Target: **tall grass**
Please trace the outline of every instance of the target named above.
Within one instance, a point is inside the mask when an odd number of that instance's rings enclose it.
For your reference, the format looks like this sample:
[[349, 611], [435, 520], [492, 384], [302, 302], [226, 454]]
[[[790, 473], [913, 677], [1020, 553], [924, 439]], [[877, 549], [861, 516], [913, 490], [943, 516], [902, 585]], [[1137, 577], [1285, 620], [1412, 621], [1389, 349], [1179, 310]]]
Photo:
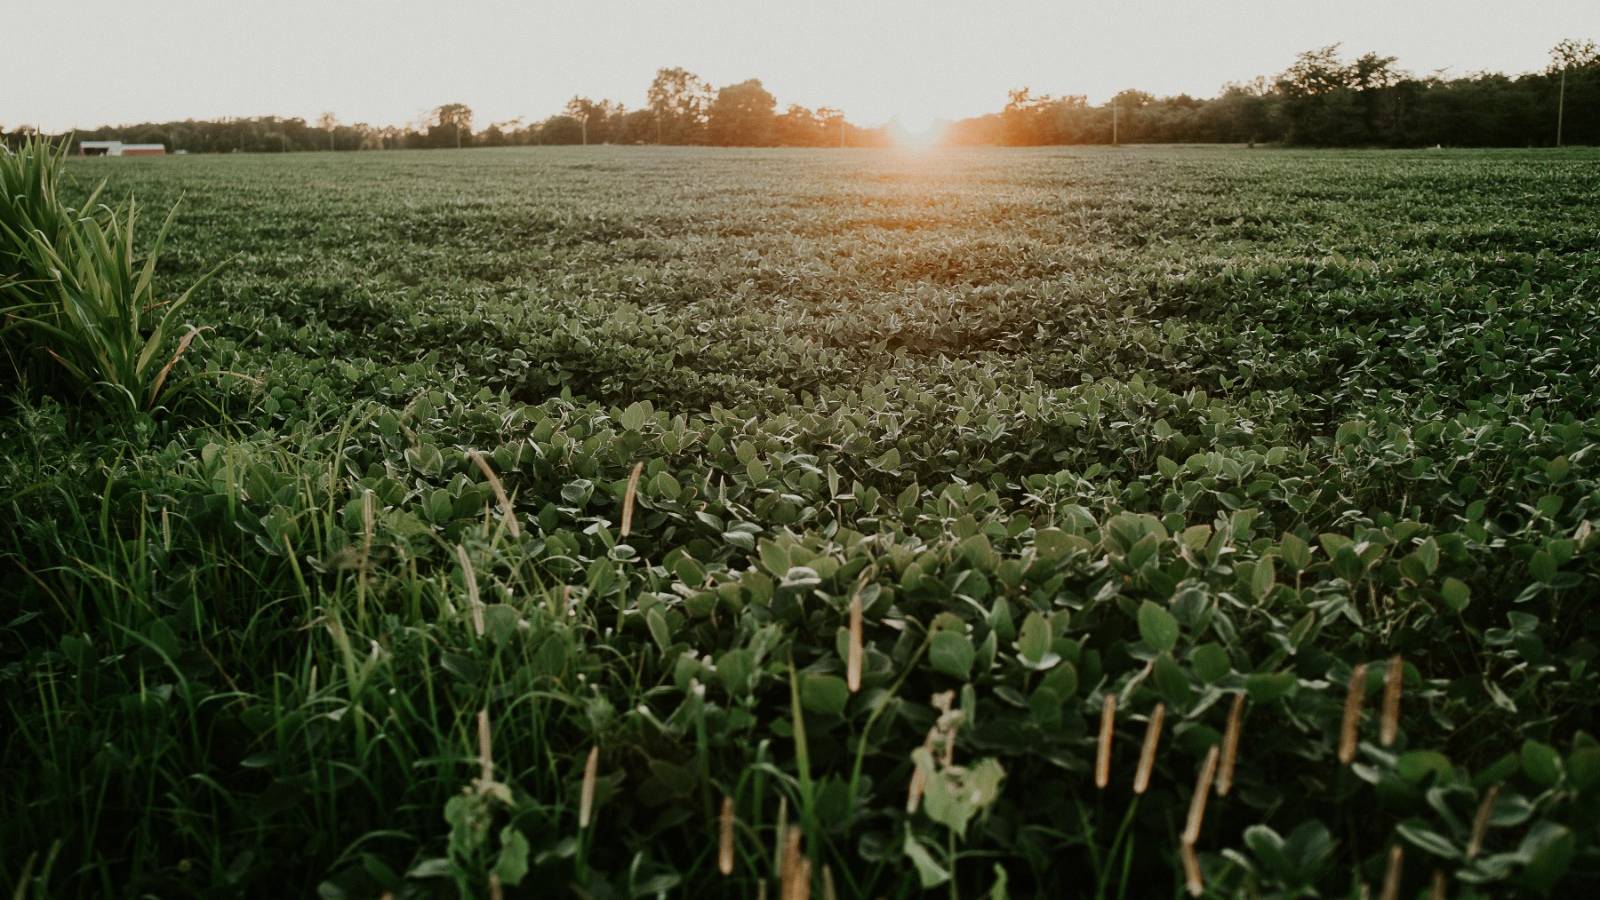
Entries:
[[161, 300], [154, 283], [155, 268], [177, 207], [169, 211], [148, 251], [141, 254], [134, 248], [139, 209], [131, 199], [114, 209], [97, 203], [103, 184], [79, 207], [70, 206], [62, 196], [68, 143], [35, 138], [0, 160], [0, 341], [17, 379], [32, 378], [75, 395], [94, 395], [131, 410], [154, 408], [176, 363], [199, 331], [191, 328], [179, 338], [178, 314], [210, 272], [174, 299]]

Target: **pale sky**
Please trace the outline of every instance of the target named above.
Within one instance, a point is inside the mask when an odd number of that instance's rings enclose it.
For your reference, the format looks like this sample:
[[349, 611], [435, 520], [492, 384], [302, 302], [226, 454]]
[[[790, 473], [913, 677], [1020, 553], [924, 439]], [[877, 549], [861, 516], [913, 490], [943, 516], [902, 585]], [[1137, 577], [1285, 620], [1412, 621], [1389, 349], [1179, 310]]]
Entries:
[[682, 65], [717, 86], [758, 76], [781, 104], [841, 106], [852, 121], [873, 126], [896, 117], [911, 125], [999, 110], [1013, 86], [1054, 94], [1086, 94], [1097, 103], [1124, 87], [1211, 97], [1223, 83], [1282, 71], [1301, 50], [1341, 41], [1349, 54], [1370, 50], [1396, 56], [1410, 72], [1532, 71], [1544, 67], [1550, 47], [1564, 37], [1600, 38], [1600, 0], [910, 0], [672, 0], [447, 0], [49, 0], [0, 0], [6, 32], [0, 42], [0, 125], [38, 124], [48, 131], [145, 121], [273, 114], [311, 118], [330, 110], [343, 121], [402, 125], [442, 102], [466, 102], [480, 127], [510, 117], [544, 118], [577, 93], [639, 107], [657, 67]]

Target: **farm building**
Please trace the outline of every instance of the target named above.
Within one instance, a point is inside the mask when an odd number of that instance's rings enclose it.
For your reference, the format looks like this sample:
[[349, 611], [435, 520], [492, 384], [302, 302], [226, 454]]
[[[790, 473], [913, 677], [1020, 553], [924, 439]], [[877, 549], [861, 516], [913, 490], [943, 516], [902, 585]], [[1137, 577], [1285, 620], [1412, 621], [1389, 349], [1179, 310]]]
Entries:
[[129, 144], [118, 141], [92, 141], [86, 140], [79, 143], [79, 154], [86, 156], [166, 156], [165, 144]]

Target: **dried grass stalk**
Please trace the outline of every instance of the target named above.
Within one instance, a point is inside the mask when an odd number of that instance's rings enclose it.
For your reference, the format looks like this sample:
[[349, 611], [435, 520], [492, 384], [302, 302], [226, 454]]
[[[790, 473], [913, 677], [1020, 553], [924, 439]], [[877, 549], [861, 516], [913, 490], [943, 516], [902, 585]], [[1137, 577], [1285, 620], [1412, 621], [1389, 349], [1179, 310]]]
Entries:
[[801, 846], [802, 830], [797, 827], [785, 829], [780, 866], [780, 897], [784, 900], [791, 900], [795, 895], [795, 883], [799, 878], [802, 861]]
[[719, 826], [719, 842], [718, 865], [719, 871], [724, 877], [732, 874], [734, 863], [734, 840], [735, 810], [733, 798], [725, 795], [722, 803]]
[[1499, 784], [1489, 787], [1475, 815], [1471, 833], [1466, 851], [1466, 857], [1470, 860], [1476, 857], [1482, 848], [1492, 810], [1500, 788]]
[[492, 753], [492, 739], [490, 722], [487, 710], [483, 709], [477, 714], [477, 728], [479, 749], [480, 779], [485, 783], [492, 782], [494, 769]]
[[189, 329], [181, 338], [174, 354], [158, 373], [149, 392], [149, 397], [153, 400], [159, 393], [166, 379], [179, 360], [189, 348], [195, 337], [200, 334], [203, 329], [191, 325]]
[[1381, 900], [1398, 900], [1403, 869], [1403, 847], [1396, 843], [1390, 850], [1385, 876], [1381, 893]]
[[860, 690], [863, 650], [862, 627], [862, 611], [860, 593], [859, 589], [852, 594], [849, 607], [847, 664], [847, 687], [852, 694]]
[[1385, 672], [1384, 693], [1380, 726], [1380, 743], [1385, 747], [1392, 745], [1397, 736], [1404, 671], [1402, 656], [1397, 654], [1390, 658]]
[[363, 547], [362, 552], [363, 566], [367, 565], [375, 532], [375, 516], [374, 493], [370, 490], [365, 490], [362, 495], [362, 507]]
[[469, 556], [463, 545], [458, 544], [456, 548], [458, 561], [463, 571], [463, 579], [467, 588], [470, 613], [474, 630], [477, 636], [482, 637], [485, 632], [484, 610], [481, 602], [476, 575]]
[[643, 465], [642, 461], [636, 463], [631, 471], [625, 492], [621, 519], [620, 534], [623, 538], [629, 536], [631, 529], [635, 499]]
[[483, 455], [473, 449], [469, 454], [472, 461], [484, 476], [492, 488], [502, 512], [502, 517], [512, 538], [521, 538], [521, 529], [510, 500], [504, 486]]
[[813, 862], [808, 858], [802, 857], [797, 860], [795, 867], [795, 875], [791, 881], [790, 900], [810, 900]]
[[1192, 896], [1199, 897], [1204, 893], [1204, 883], [1202, 874], [1194, 847], [1191, 843], [1180, 842], [1180, 855], [1185, 874], [1186, 891]]
[[907, 814], [914, 814], [918, 808], [927, 782], [927, 771], [920, 765], [914, 768], [908, 788], [908, 795], [906, 808]]
[[580, 795], [579, 818], [579, 829], [586, 829], [591, 823], [592, 819], [594, 796], [598, 770], [598, 746], [593, 746], [587, 757]]
[[1157, 703], [1149, 717], [1133, 787], [1135, 794], [1142, 794], [1147, 790], [1150, 776], [1159, 742], [1166, 708], [1163, 703]]
[[1349, 765], [1355, 757], [1364, 694], [1366, 675], [1366, 663], [1355, 665], [1350, 677], [1343, 711], [1338, 752], [1338, 758], [1341, 764]]
[[1203, 823], [1205, 808], [1218, 765], [1220, 751], [1214, 744], [1208, 752], [1198, 777], [1192, 798], [1185, 830], [1182, 839], [1185, 843], [1192, 844], [1197, 843]]
[[1242, 692], [1235, 696], [1231, 706], [1223, 740], [1223, 750], [1217, 782], [1217, 792], [1219, 796], [1226, 796], [1231, 790], [1236, 763], [1246, 697]]
[[1097, 752], [1095, 781], [1097, 788], [1104, 789], [1108, 784], [1116, 708], [1116, 694], [1107, 691], [1103, 703]]

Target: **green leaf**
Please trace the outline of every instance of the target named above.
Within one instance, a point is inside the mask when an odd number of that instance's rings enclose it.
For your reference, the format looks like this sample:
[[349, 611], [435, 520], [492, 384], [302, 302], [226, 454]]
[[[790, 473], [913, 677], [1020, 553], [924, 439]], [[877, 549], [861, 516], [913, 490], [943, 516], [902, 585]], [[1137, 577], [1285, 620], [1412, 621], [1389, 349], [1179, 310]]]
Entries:
[[1231, 672], [1231, 664], [1227, 652], [1217, 643], [1207, 643], [1196, 648], [1191, 656], [1196, 672], [1202, 680], [1209, 684], [1214, 684]]
[[1276, 672], [1250, 674], [1246, 679], [1246, 690], [1252, 701], [1259, 703], [1269, 702], [1285, 697], [1294, 692], [1298, 684], [1297, 679], [1292, 672]]
[[663, 471], [655, 476], [651, 483], [653, 493], [668, 500], [676, 500], [681, 496], [682, 488], [679, 482], [669, 472]]
[[620, 421], [625, 431], [638, 432], [643, 426], [647, 414], [644, 405], [636, 401], [623, 411]]
[[1141, 639], [1157, 652], [1169, 652], [1176, 646], [1179, 636], [1179, 626], [1176, 620], [1168, 611], [1148, 600], [1142, 603], [1137, 614], [1138, 627]]
[[1600, 747], [1588, 746], [1576, 749], [1567, 759], [1566, 769], [1569, 780], [1579, 791], [1587, 791], [1600, 784]]
[[1037, 531], [1034, 537], [1034, 550], [1040, 560], [1050, 561], [1062, 558], [1075, 551], [1087, 549], [1089, 546], [1086, 540], [1076, 535], [1068, 533], [1056, 528], [1045, 528]]
[[1153, 670], [1155, 683], [1163, 696], [1170, 705], [1180, 708], [1186, 706], [1193, 694], [1192, 687], [1188, 677], [1179, 664], [1167, 653], [1163, 653], [1155, 659]]
[[1470, 590], [1465, 583], [1453, 577], [1446, 577], [1443, 582], [1440, 590], [1443, 601], [1451, 610], [1459, 613], [1466, 608], [1470, 600]]
[[967, 634], [951, 630], [940, 630], [932, 636], [929, 652], [930, 663], [935, 670], [941, 673], [964, 681], [969, 677], [972, 664], [975, 657], [975, 648]]
[[893, 474], [899, 471], [901, 459], [897, 448], [892, 447], [870, 464], [876, 469]]
[[1415, 846], [1435, 856], [1451, 860], [1460, 859], [1464, 855], [1449, 839], [1430, 828], [1427, 823], [1418, 818], [1396, 825], [1397, 832], [1406, 840]]
[[1529, 562], [1529, 570], [1534, 577], [1542, 583], [1548, 584], [1554, 581], [1557, 573], [1557, 564], [1553, 556], [1546, 551], [1541, 549], [1533, 554]]
[[512, 826], [506, 826], [501, 832], [501, 848], [494, 869], [503, 884], [513, 886], [519, 885], [529, 869], [528, 859], [530, 847], [525, 837]]
[[645, 615], [646, 624], [651, 635], [661, 652], [666, 653], [672, 644], [671, 631], [659, 607], [651, 607]]
[[1004, 773], [999, 763], [991, 758], [987, 758], [970, 767], [952, 766], [934, 772], [931, 756], [927, 750], [920, 748], [913, 753], [918, 766], [929, 770], [923, 802], [923, 811], [933, 820], [947, 827], [959, 837], [964, 836], [967, 825], [976, 814], [990, 805], [996, 799]]
[[1272, 557], [1266, 556], [1258, 560], [1251, 578], [1251, 588], [1252, 596], [1258, 601], [1264, 601], [1272, 591], [1276, 581], [1274, 561]]
[[1434, 574], [1438, 568], [1440, 557], [1439, 547], [1437, 541], [1431, 537], [1421, 542], [1414, 553], [1421, 561], [1428, 575]]
[[832, 675], [808, 674], [803, 676], [801, 683], [801, 695], [802, 705], [806, 711], [821, 714], [839, 715], [843, 713], [849, 696], [848, 687], [843, 679]]
[[742, 697], [749, 691], [751, 677], [755, 670], [755, 655], [751, 650], [741, 648], [724, 652], [716, 661], [717, 674], [725, 689], [733, 696]]
[[1396, 770], [1403, 780], [1413, 783], [1421, 783], [1430, 773], [1447, 774], [1452, 770], [1449, 760], [1443, 753], [1426, 750], [1418, 750], [1405, 753], [1396, 761]]
[[1051, 652], [1052, 640], [1051, 628], [1047, 619], [1039, 613], [1035, 611], [1028, 613], [1018, 634], [1017, 646], [1019, 658], [1023, 664], [1036, 670], [1050, 668], [1059, 661], [1059, 656]]
[[1251, 852], [1268, 870], [1282, 879], [1292, 879], [1296, 873], [1296, 868], [1284, 851], [1284, 842], [1281, 836], [1270, 827], [1258, 824], [1248, 827], [1244, 833], [1244, 842]]
[[410, 868], [406, 874], [407, 878], [420, 880], [425, 879], [446, 877], [451, 873], [452, 867], [450, 860], [445, 857], [436, 857], [421, 860]]
[[1302, 539], [1292, 533], [1285, 533], [1279, 545], [1279, 555], [1293, 572], [1301, 572], [1308, 568], [1311, 562], [1310, 546]]
[[1524, 886], [1543, 895], [1549, 895], [1569, 867], [1576, 850], [1576, 837], [1568, 827], [1545, 820], [1535, 823], [1519, 847], [1518, 855], [1528, 860], [1523, 870], [1521, 880]]
[[937, 864], [927, 849], [923, 847], [908, 828], [905, 834], [902, 848], [905, 856], [910, 859], [918, 875], [921, 887], [926, 890], [936, 887], [950, 880], [950, 873]]
[[1528, 738], [1522, 746], [1521, 757], [1523, 772], [1529, 779], [1543, 787], [1554, 787], [1562, 778], [1562, 766], [1559, 754], [1553, 747]]

